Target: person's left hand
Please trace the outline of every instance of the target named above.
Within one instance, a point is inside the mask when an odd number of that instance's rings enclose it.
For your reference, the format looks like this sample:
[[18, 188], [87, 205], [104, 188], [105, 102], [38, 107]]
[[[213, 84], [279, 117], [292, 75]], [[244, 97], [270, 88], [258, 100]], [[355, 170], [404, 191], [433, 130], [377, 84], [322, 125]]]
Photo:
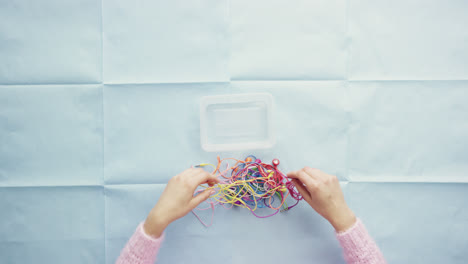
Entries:
[[197, 187], [201, 184], [207, 183], [211, 186], [219, 181], [217, 177], [200, 168], [195, 169], [191, 168], [171, 178], [159, 199], [159, 200], [149, 214], [144, 224], [144, 229], [147, 234], [157, 238], [160, 237], [166, 227], [174, 221], [184, 216], [204, 201], [208, 199], [211, 194], [215, 194], [213, 190], [206, 190], [193, 197], [193, 195]]

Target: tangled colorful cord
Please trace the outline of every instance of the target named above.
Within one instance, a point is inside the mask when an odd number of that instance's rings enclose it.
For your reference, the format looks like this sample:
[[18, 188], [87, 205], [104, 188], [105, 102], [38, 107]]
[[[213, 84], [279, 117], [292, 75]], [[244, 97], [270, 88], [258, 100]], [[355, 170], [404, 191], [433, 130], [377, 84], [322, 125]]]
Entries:
[[[213, 223], [214, 209], [215, 205], [220, 205], [227, 209], [229, 209], [235, 206], [248, 209], [252, 214], [259, 218], [271, 217], [281, 211], [286, 211], [296, 206], [302, 197], [295, 187], [293, 182], [278, 169], [279, 163], [279, 159], [274, 159], [271, 164], [264, 163], [253, 155], [249, 155], [243, 160], [239, 160], [231, 158], [223, 159], [217, 158], [217, 166], [207, 163], [196, 165], [196, 167], [206, 167], [210, 166], [214, 168], [213, 172], [221, 181], [211, 186], [207, 184], [202, 184], [195, 194], [200, 193], [207, 189], [211, 189], [217, 191], [206, 201], [210, 206], [203, 208], [196, 208], [196, 210], [212, 210], [211, 223], [207, 225], [201, 219], [193, 210], [192, 212], [202, 224], [208, 227]], [[256, 214], [255, 211], [260, 208], [268, 208], [273, 210], [270, 214], [263, 216]], [[295, 202], [288, 206], [286, 200], [290, 196]], [[236, 163], [232, 166], [229, 165], [229, 161]], [[227, 166], [224, 170], [221, 167]]]

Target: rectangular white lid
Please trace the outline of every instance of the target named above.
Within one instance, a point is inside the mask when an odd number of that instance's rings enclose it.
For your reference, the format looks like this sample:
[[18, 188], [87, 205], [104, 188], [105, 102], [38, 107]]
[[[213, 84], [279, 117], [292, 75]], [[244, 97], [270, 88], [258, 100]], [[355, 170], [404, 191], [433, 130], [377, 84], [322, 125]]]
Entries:
[[202, 98], [200, 104], [200, 124], [201, 146], [206, 151], [215, 152], [245, 150], [256, 149], [264, 149], [273, 147], [275, 143], [275, 133], [273, 123], [273, 98], [271, 94], [265, 93], [253, 93], [251, 94], [239, 94], [208, 96]]

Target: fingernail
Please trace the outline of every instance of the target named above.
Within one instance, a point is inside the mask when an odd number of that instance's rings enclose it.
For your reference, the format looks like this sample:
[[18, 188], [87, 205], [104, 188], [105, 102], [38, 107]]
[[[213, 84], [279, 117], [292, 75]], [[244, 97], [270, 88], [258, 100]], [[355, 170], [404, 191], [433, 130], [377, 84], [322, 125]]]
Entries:
[[215, 189], [214, 191], [213, 189], [210, 193], [210, 195], [212, 195], [216, 193]]

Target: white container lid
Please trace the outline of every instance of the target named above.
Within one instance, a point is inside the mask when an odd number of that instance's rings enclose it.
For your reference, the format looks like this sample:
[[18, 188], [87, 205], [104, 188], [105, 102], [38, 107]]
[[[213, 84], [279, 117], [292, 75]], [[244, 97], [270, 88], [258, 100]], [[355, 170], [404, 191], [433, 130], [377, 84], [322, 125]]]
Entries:
[[271, 94], [265, 93], [254, 93], [252, 94], [238, 94], [211, 96], [202, 97], [200, 104], [200, 124], [201, 146], [205, 151], [214, 152], [231, 151], [272, 148], [275, 143], [275, 133], [273, 123], [273, 98]]

